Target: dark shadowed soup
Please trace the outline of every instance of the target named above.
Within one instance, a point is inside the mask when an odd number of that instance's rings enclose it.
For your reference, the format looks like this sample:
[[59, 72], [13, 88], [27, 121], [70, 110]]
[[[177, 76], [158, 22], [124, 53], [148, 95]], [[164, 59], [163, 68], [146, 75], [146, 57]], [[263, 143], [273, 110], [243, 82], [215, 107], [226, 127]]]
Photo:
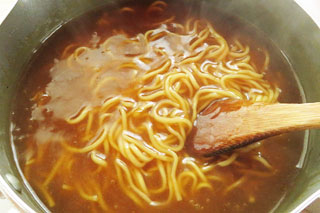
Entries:
[[193, 126], [197, 115], [213, 101], [228, 98], [270, 103], [281, 102], [302, 102], [296, 81], [288, 63], [275, 46], [253, 27], [232, 16], [208, 8], [204, 2], [169, 1], [140, 2], [136, 1], [102, 8], [74, 20], [62, 27], [41, 46], [27, 67], [16, 96], [12, 113], [12, 127], [13, 143], [21, 171], [36, 193], [52, 212], [268, 212], [275, 207], [290, 185], [297, 171], [296, 166], [299, 160], [303, 143], [303, 133], [286, 134], [254, 144], [230, 153], [208, 158], [193, 157], [185, 150], [185, 141]]

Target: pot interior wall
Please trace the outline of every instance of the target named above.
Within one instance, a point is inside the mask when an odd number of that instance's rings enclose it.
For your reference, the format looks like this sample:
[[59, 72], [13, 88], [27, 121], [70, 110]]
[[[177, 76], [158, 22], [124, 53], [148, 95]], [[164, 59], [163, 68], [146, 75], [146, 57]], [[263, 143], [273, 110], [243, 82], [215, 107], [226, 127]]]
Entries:
[[[48, 0], [30, 0], [26, 1], [19, 1], [12, 12], [0, 28], [0, 142], [0, 180], [7, 181], [7, 174], [12, 174], [22, 181], [14, 164], [9, 135], [9, 120], [10, 104], [16, 88], [16, 84], [21, 77], [24, 69], [33, 52], [44, 42], [46, 38], [62, 25], [69, 20], [106, 3], [102, 0], [75, 0], [71, 1], [61, 0], [52, 1]], [[293, 67], [305, 93], [307, 102], [313, 102], [320, 101], [320, 62], [318, 58], [320, 54], [320, 31], [308, 16], [293, 1], [287, 0], [278, 1], [274, 0], [269, 1], [235, 0], [212, 0], [211, 6], [239, 17], [254, 25], [266, 34], [285, 53]], [[308, 143], [307, 154], [302, 168], [293, 185], [274, 212], [288, 212], [296, 209], [303, 201], [320, 188], [320, 163], [320, 143], [316, 142], [320, 139], [320, 131], [313, 130], [308, 133]], [[30, 194], [23, 185], [22, 191], [15, 194], [37, 212], [46, 210]], [[14, 192], [13, 186], [9, 191]], [[116, 1], [108, 1], [114, 3]]]

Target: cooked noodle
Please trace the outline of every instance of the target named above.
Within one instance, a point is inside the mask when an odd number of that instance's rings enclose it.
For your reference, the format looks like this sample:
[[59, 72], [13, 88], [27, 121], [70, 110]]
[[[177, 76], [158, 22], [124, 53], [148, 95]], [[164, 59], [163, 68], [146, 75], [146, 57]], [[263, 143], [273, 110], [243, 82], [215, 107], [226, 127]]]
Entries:
[[[56, 204], [48, 189], [53, 178], [58, 176], [63, 179], [62, 189], [76, 191], [82, 199], [98, 203], [102, 210], [111, 210], [102, 193], [109, 188], [107, 183], [95, 181], [101, 175], [107, 179], [116, 181], [127, 196], [139, 206], [160, 206], [187, 199], [199, 190], [214, 190], [214, 183], [223, 183], [223, 177], [215, 172], [216, 167], [227, 167], [234, 164], [241, 168], [241, 163], [236, 164], [238, 156], [255, 148], [256, 144], [228, 155], [222, 155], [211, 163], [211, 159], [196, 159], [190, 156], [184, 148], [186, 139], [192, 128], [198, 114], [213, 101], [225, 98], [241, 99], [271, 103], [276, 102], [280, 91], [264, 79], [264, 71], [268, 68], [269, 58], [268, 52], [262, 68], [258, 69], [251, 59], [249, 47], [237, 40], [228, 42], [218, 33], [208, 21], [189, 18], [185, 24], [175, 23], [173, 15], [155, 24], [153, 29], [133, 37], [122, 34], [111, 36], [95, 48], [82, 46], [69, 53], [76, 46], [72, 44], [66, 47], [62, 55], [70, 72], [85, 72], [89, 92], [96, 101], [82, 105], [81, 110], [63, 118], [69, 126], [79, 129], [77, 143], [62, 135], [58, 140], [62, 151], [46, 177], [38, 186], [50, 207]], [[81, 178], [70, 181], [67, 177], [72, 176], [73, 168], [83, 160], [80, 155], [88, 155], [87, 160], [96, 165], [94, 171], [90, 171]], [[94, 52], [103, 52], [108, 61], [107, 68], [96, 66], [84, 58]], [[29, 167], [43, 160], [46, 149], [43, 143], [44, 149], [38, 151], [24, 166], [25, 174], [28, 179]], [[147, 13], [161, 13], [168, 7], [163, 1], [156, 1], [148, 8]], [[224, 188], [226, 193], [243, 184], [247, 179], [245, 174]], [[251, 154], [254, 160], [272, 171], [272, 166], [261, 156]], [[118, 90], [105, 96], [104, 92], [114, 84], [121, 85]], [[122, 45], [130, 50], [119, 56], [113, 45], [120, 49]], [[119, 12], [129, 15], [136, 12], [133, 8], [125, 7]], [[154, 177], [159, 177], [159, 185], [150, 184]], [[35, 102], [40, 103], [39, 97], [35, 97]]]

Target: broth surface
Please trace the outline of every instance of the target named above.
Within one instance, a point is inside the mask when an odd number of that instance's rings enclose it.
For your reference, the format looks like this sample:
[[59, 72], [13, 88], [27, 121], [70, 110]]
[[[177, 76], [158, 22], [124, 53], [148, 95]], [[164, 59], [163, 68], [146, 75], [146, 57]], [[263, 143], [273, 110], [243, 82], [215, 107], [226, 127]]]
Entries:
[[[180, 1], [170, 1], [163, 12], [162, 9], [154, 9], [149, 14], [150, 3], [139, 1], [106, 7], [73, 20], [64, 26], [45, 42], [32, 59], [21, 82], [12, 112], [12, 135], [20, 166], [24, 175], [43, 202], [54, 212], [103, 212], [107, 210], [113, 212], [269, 212], [285, 194], [297, 172], [296, 165], [300, 157], [304, 136], [303, 132], [290, 133], [268, 139], [248, 152], [237, 153], [236, 161], [227, 167], [215, 166], [212, 172], [219, 179], [211, 181], [212, 189], [205, 188], [186, 195], [181, 201], [174, 200], [166, 205], [155, 206], [143, 203], [142, 208], [125, 193], [117, 179], [116, 171], [112, 164], [116, 154], [104, 155], [101, 147], [95, 151], [98, 161], [102, 159], [101, 167], [92, 162], [92, 152], [88, 153], [71, 154], [64, 150], [63, 140], [68, 139], [67, 145], [80, 149], [83, 145], [83, 133], [91, 134], [93, 129], [101, 135], [98, 124], [94, 122], [88, 131], [87, 122], [69, 125], [64, 119], [77, 117], [82, 113], [85, 105], [89, 105], [94, 109], [113, 96], [127, 96], [129, 103], [133, 99], [137, 99], [136, 80], [148, 73], [148, 69], [156, 69], [165, 62], [160, 59], [149, 63], [150, 67], [139, 66], [140, 70], [146, 70], [137, 75], [133, 69], [123, 68], [116, 72], [101, 71], [95, 79], [95, 73], [75, 72], [69, 68], [70, 63], [80, 60], [85, 64], [71, 65], [83, 72], [85, 65], [98, 70], [100, 66], [107, 70], [112, 70], [126, 63], [129, 58], [139, 54], [145, 49], [140, 35], [152, 29], [162, 29], [159, 22], [172, 31], [178, 32], [180, 28], [170, 23], [184, 24], [191, 18], [208, 20], [219, 34], [223, 36], [228, 43], [234, 45], [237, 40], [245, 46], [250, 47], [250, 58], [260, 72], [266, 60], [266, 51], [270, 56], [270, 63], [263, 71], [265, 79], [281, 89], [279, 102], [294, 103], [303, 101], [290, 66], [276, 46], [253, 27], [237, 18], [214, 10], [204, 9], [207, 5], [197, 2], [187, 3]], [[154, 40], [153, 46], [161, 45], [168, 54], [185, 47], [182, 37], [169, 36], [162, 40]], [[222, 162], [235, 156], [235, 152], [208, 159], [192, 159], [200, 165], [208, 166]], [[107, 38], [113, 38], [108, 47], [116, 54], [124, 56], [117, 60], [107, 57], [101, 45]], [[93, 91], [96, 96], [92, 96], [89, 79], [94, 79], [93, 85], [97, 85], [102, 80], [110, 77], [112, 81]], [[148, 186], [157, 187], [161, 182], [161, 177], [156, 175], [148, 182]], [[122, 50], [122, 42], [126, 42], [126, 37], [134, 38], [134, 46]], [[62, 164], [70, 164], [70, 173], [58, 168]], [[177, 154], [181, 158], [188, 158], [186, 151], [182, 150]], [[178, 172], [186, 171], [187, 166], [182, 164], [177, 167]], [[138, 117], [135, 122], [142, 126], [145, 118]], [[153, 200], [164, 200], [167, 194], [161, 194]], [[77, 54], [77, 59], [68, 60], [71, 54]], [[187, 59], [189, 53], [187, 49], [181, 49]], [[145, 132], [140, 135], [143, 140], [149, 135]], [[267, 164], [255, 159], [260, 157], [268, 162]], [[100, 119], [93, 114], [92, 120]], [[188, 182], [185, 187], [189, 188], [192, 184]], [[180, 57], [176, 56], [173, 60], [178, 61]], [[85, 46], [91, 49], [78, 49]], [[94, 190], [98, 185], [101, 190]], [[152, 168], [153, 164], [144, 166]], [[170, 20], [174, 16], [174, 21]]]

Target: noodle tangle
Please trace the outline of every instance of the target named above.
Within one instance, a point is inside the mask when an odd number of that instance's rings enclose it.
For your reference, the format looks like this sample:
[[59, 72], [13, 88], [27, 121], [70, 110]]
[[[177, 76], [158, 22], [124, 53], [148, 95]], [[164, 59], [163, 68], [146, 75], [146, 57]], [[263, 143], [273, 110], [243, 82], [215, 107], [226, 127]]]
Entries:
[[[175, 17], [169, 17], [145, 33], [130, 37], [124, 34], [112, 35], [96, 47], [78, 47], [68, 57], [67, 55], [74, 46], [70, 45], [64, 50], [62, 61], [74, 75], [81, 75], [86, 81], [78, 83], [85, 85], [93, 102], [82, 104], [81, 109], [63, 117], [64, 124], [79, 130], [76, 142], [68, 137], [61, 136], [56, 144], [60, 149], [58, 160], [52, 165], [47, 178], [38, 184], [49, 206], [54, 206], [55, 202], [48, 188], [54, 176], [62, 180], [62, 189], [76, 191], [80, 197], [88, 201], [97, 203], [102, 210], [111, 210], [104, 193], [108, 189], [111, 180], [117, 182], [123, 193], [139, 206], [161, 206], [190, 198], [194, 194], [203, 190], [213, 190], [217, 183], [224, 184], [223, 176], [214, 172], [217, 167], [227, 167], [236, 163], [240, 154], [255, 149], [255, 145], [242, 149], [230, 155], [224, 155], [214, 160], [206, 159], [196, 159], [188, 155], [184, 148], [186, 139], [192, 128], [198, 114], [213, 101], [226, 98], [239, 99], [272, 103], [277, 101], [280, 90], [264, 79], [264, 70], [268, 65], [270, 57], [266, 54], [265, 66], [259, 70], [251, 59], [249, 47], [236, 40], [228, 42], [218, 33], [208, 21], [190, 18], [183, 24], [173, 22]], [[72, 181], [62, 176], [72, 176], [73, 169], [80, 166], [84, 157], [92, 167], [83, 177]], [[38, 151], [25, 165], [26, 176], [29, 168], [44, 158], [43, 154], [47, 148], [43, 144], [43, 151]], [[163, 1], [157, 1], [152, 4], [147, 12], [163, 13], [167, 6]], [[246, 181], [245, 174], [224, 188], [226, 194]], [[252, 154], [252, 159], [271, 171], [272, 167], [265, 158]], [[119, 12], [126, 14], [136, 13], [133, 9], [126, 7]], [[100, 59], [94, 59], [90, 56], [95, 52], [102, 52]], [[105, 181], [99, 182], [95, 180], [103, 177]], [[96, 60], [105, 61], [97, 65]], [[35, 98], [35, 102], [39, 103], [39, 98]], [[156, 178], [158, 183], [152, 182]]]

